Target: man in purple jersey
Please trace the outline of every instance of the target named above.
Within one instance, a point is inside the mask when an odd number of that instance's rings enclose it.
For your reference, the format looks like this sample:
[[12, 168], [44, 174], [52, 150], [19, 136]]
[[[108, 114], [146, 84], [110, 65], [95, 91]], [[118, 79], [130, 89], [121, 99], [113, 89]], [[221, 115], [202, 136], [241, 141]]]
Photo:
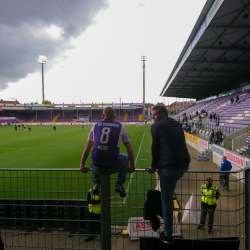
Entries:
[[[126, 193], [123, 186], [125, 182], [127, 173], [133, 173], [135, 168], [134, 157], [133, 150], [130, 142], [131, 140], [125, 127], [121, 123], [113, 121], [116, 116], [114, 108], [110, 107], [106, 107], [103, 111], [103, 121], [96, 123], [92, 128], [89, 134], [88, 138], [87, 143], [83, 152], [80, 167], [83, 173], [87, 173], [91, 168], [86, 167], [85, 164], [90, 152], [91, 148], [93, 147], [92, 153], [91, 155], [92, 161], [91, 165], [92, 169], [93, 183], [94, 183], [93, 192], [94, 195], [98, 195], [100, 189], [101, 179], [101, 175], [109, 175], [118, 172], [118, 175], [115, 187], [115, 191], [120, 194], [120, 197], [126, 197]], [[120, 145], [121, 141], [122, 141], [127, 150], [127, 154], [119, 154]]]

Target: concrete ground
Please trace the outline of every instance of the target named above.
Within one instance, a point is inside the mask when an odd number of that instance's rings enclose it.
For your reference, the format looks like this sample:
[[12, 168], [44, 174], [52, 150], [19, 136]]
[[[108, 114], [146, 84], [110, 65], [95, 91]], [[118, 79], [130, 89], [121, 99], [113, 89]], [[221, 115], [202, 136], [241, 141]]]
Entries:
[[[199, 153], [187, 144], [187, 146], [191, 157], [190, 172], [185, 174], [181, 180], [177, 184], [175, 192], [181, 209], [184, 209], [191, 195], [193, 193], [201, 204], [201, 192], [199, 187], [206, 182], [204, 180], [208, 177], [212, 178], [214, 186], [217, 186], [221, 195], [217, 203], [217, 207], [214, 216], [214, 226], [212, 234], [208, 234], [207, 226], [197, 231], [197, 224], [184, 225], [181, 221], [184, 211], [180, 209], [180, 217], [179, 224], [182, 238], [187, 239], [217, 238], [224, 237], [231, 237], [235, 236], [240, 237], [244, 235], [244, 222], [245, 218], [244, 213], [244, 187], [243, 182], [230, 175], [230, 184], [229, 191], [223, 191], [219, 182], [219, 173], [211, 173], [210, 171], [219, 171], [219, 167], [212, 162], [199, 162], [193, 157]], [[24, 231], [16, 230], [2, 230], [2, 237], [5, 244], [5, 249], [77, 249], [101, 249], [100, 238], [96, 237], [94, 241], [86, 243], [85, 240], [88, 236], [76, 235], [70, 238], [66, 235], [70, 232], [61, 231], [47, 232], [39, 231], [35, 231], [24, 237]], [[112, 232], [116, 234], [112, 239], [112, 250], [131, 249], [140, 249], [140, 244], [138, 240], [131, 241], [127, 235], [122, 235], [122, 230], [127, 228], [117, 227], [112, 228]], [[240, 248], [244, 250], [244, 240], [241, 240], [241, 244]], [[199, 171], [209, 171], [204, 173], [196, 172]], [[208, 222], [208, 218], [206, 218], [206, 223]]]

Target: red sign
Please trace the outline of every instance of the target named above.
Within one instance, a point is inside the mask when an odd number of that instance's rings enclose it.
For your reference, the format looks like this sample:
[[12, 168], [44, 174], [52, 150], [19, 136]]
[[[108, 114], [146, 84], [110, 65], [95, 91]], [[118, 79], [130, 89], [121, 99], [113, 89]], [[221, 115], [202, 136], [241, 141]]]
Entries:
[[226, 156], [225, 154], [226, 158], [227, 156], [228, 161], [232, 162], [230, 163], [241, 169], [243, 169], [245, 166], [245, 157], [239, 155], [230, 151], [226, 150], [225, 151]]
[[208, 149], [208, 141], [206, 141], [202, 139], [199, 138], [198, 145], [205, 149]]

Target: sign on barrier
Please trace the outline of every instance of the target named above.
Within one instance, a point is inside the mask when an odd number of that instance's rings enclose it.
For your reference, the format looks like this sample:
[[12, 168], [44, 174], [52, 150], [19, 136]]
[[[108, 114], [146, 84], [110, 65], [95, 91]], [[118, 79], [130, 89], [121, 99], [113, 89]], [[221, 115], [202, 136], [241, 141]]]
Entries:
[[[142, 236], [143, 237], [152, 237], [159, 238], [159, 234], [152, 229], [151, 225], [149, 220], [144, 220], [144, 218], [142, 217], [136, 217], [132, 218], [129, 218], [128, 223], [127, 230], [130, 236], [131, 240], [135, 240]], [[181, 236], [178, 220], [178, 216], [177, 215], [173, 215], [173, 236]], [[164, 230], [163, 225], [163, 220], [162, 218], [158, 218], [160, 219], [160, 226], [159, 230], [162, 231]]]
[[213, 154], [218, 156], [221, 157], [225, 156], [225, 148], [221, 147], [217, 145], [213, 144], [212, 147]]
[[242, 156], [232, 152], [226, 149], [225, 151], [226, 153], [227, 160], [231, 162], [231, 164], [232, 164], [238, 168], [243, 169], [245, 166], [245, 157]]
[[188, 133], [184, 132], [186, 138], [195, 143], [198, 144], [199, 138]]
[[203, 148], [206, 149], [208, 149], [208, 141], [198, 138], [198, 145]]

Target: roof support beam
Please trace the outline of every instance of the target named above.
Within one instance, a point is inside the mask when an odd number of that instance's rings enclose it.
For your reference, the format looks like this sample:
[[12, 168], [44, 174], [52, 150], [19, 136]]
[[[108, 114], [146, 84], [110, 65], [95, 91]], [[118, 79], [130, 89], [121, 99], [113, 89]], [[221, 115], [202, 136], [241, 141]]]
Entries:
[[215, 28], [230, 29], [250, 29], [250, 26], [248, 25], [229, 25], [231, 24], [227, 25], [219, 24], [218, 25], [214, 24], [210, 25], [209, 24], [208, 28]]
[[205, 50], [218, 50], [235, 51], [250, 51], [250, 46], [195, 46], [194, 49]]
[[217, 73], [235, 74], [245, 74], [245, 73], [249, 71], [247, 70], [237, 70], [236, 72], [232, 70], [221, 70], [205, 69], [195, 69], [193, 68], [189, 70], [185, 70], [181, 68], [179, 72], [202, 72]]
[[215, 63], [230, 64], [235, 64], [246, 65], [250, 64], [250, 62], [248, 61], [237, 61], [221, 60], [186, 60], [186, 63], [204, 63], [211, 64]]

